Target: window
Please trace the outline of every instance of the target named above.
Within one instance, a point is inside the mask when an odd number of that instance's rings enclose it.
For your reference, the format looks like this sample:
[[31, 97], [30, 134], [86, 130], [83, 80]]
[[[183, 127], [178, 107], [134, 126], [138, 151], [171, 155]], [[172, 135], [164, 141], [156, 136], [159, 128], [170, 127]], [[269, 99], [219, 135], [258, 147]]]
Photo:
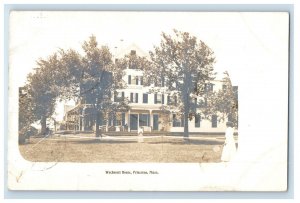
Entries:
[[183, 115], [179, 116], [175, 114], [173, 114], [173, 127], [183, 127], [184, 125], [184, 119]]
[[180, 119], [177, 118], [176, 114], [173, 114], [173, 127], [180, 127], [181, 125]]
[[136, 76], [135, 79], [135, 84], [138, 85], [143, 85], [143, 77], [141, 76]]
[[212, 128], [217, 128], [217, 115], [212, 115], [212, 122], [211, 120], [212, 124]]
[[125, 126], [125, 112], [122, 112], [121, 118], [122, 120], [122, 126]]
[[192, 103], [195, 108], [196, 106], [196, 108], [200, 106], [198, 103], [198, 99], [196, 98], [192, 98]]
[[134, 103], [138, 103], [138, 93], [130, 93], [130, 102]]
[[149, 126], [149, 119], [150, 115], [148, 114], [139, 114], [139, 126]]
[[109, 126], [116, 126], [121, 124], [121, 121], [117, 119], [116, 115], [109, 115]]
[[136, 76], [128, 75], [128, 84], [135, 85], [136, 85], [138, 81], [137, 82], [137, 77]]
[[119, 102], [124, 100], [124, 92], [115, 92], [114, 95], [114, 102]]
[[128, 84], [131, 84], [131, 75], [128, 75]]
[[147, 94], [143, 94], [143, 103], [148, 103], [148, 94], [146, 93]]
[[181, 127], [184, 127], [185, 122], [184, 121], [184, 116], [182, 114], [181, 119]]
[[156, 103], [162, 103], [162, 95], [161, 94], [157, 94], [156, 97]]
[[162, 77], [158, 79], [157, 78], [154, 84], [156, 87], [164, 87], [166, 83], [165, 79], [166, 78]]
[[238, 86], [233, 86], [233, 92], [235, 96], [236, 99], [238, 99]]
[[137, 85], [138, 84], [138, 80], [137, 76], [131, 76], [131, 84], [133, 84]]
[[213, 91], [214, 87], [213, 89], [214, 85], [215, 84], [207, 83], [209, 84], [205, 84], [205, 92], [213, 92]]
[[136, 76], [135, 79], [135, 84], [138, 85], [143, 85], [143, 77], [141, 76]]
[[143, 76], [140, 76], [140, 85], [143, 85]]
[[207, 98], [203, 98], [201, 99], [200, 99], [199, 103], [199, 107], [204, 108], [205, 106], [206, 108], [208, 103], [207, 102]]
[[171, 96], [169, 94], [167, 97], [167, 104], [170, 105], [171, 103]]
[[227, 117], [229, 122], [232, 122], [233, 120], [232, 114], [228, 114], [228, 116]]
[[116, 126], [116, 120], [113, 118], [111, 118], [110, 121], [110, 126]]
[[113, 120], [113, 126], [120, 126], [122, 121], [116, 118]]
[[196, 114], [195, 117], [195, 127], [198, 128], [200, 127], [201, 118], [200, 114]]
[[130, 62], [129, 60], [129, 69], [138, 69], [137, 64], [135, 60], [131, 60]]
[[135, 85], [143, 85], [143, 77], [141, 76], [136, 76], [128, 75], [128, 84]]
[[177, 96], [173, 95], [173, 96], [168, 95], [167, 100], [167, 104], [170, 105], [177, 105]]
[[164, 94], [155, 94], [154, 97], [154, 103], [157, 104], [164, 104]]
[[138, 65], [137, 67], [138, 64], [136, 58], [136, 50], [131, 50], [130, 55], [131, 55], [129, 63], [129, 69], [138, 69]]

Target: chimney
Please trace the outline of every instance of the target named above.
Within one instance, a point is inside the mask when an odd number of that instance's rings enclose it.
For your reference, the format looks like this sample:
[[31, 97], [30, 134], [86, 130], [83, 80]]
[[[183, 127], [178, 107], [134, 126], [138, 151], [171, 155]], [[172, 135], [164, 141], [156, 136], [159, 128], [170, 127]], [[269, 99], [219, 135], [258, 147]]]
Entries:
[[130, 54], [131, 56], [136, 55], [136, 50], [131, 50]]

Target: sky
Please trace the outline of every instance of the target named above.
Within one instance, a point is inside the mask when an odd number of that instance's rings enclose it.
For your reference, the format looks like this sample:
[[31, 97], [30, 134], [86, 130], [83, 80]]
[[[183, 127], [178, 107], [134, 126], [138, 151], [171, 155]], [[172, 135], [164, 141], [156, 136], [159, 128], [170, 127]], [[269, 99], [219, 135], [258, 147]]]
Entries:
[[[40, 58], [46, 58], [60, 48], [66, 49], [71, 48], [81, 52], [81, 44], [92, 35], [96, 36], [99, 45], [106, 45], [110, 47], [112, 53], [116, 54], [134, 43], [147, 53], [160, 43], [162, 32], [172, 34], [173, 29], [188, 32], [204, 42], [213, 50], [216, 58], [215, 71], [220, 75], [223, 71], [228, 71], [234, 85], [239, 85], [248, 75], [252, 77], [260, 77], [258, 73], [269, 70], [278, 70], [287, 64], [288, 58], [287, 52], [288, 48], [288, 13], [270, 13], [210, 12], [126, 12], [56, 11], [12, 11], [10, 15], [9, 30], [9, 75], [13, 80], [14, 85], [21, 86], [25, 84], [27, 75], [36, 68], [36, 61]], [[273, 67], [265, 70], [264, 67]]]
[[[185, 31], [189, 32], [204, 42], [214, 51], [216, 59], [215, 70], [221, 72], [228, 70], [234, 83], [238, 84], [238, 74], [252, 61], [248, 61], [249, 56], [260, 57], [259, 52], [263, 49], [271, 51], [276, 55], [276, 49], [272, 49], [274, 40], [280, 43], [280, 39], [284, 38], [286, 33], [280, 24], [282, 21], [275, 19], [280, 17], [280, 15], [272, 13], [263, 16], [257, 12], [255, 15], [248, 13], [214, 13], [176, 12], [178, 13], [154, 12], [81, 12], [33, 11], [15, 11], [10, 14], [9, 53], [9, 61], [10, 67], [17, 71], [17, 83], [21, 86], [25, 83], [27, 74], [36, 66], [36, 60], [40, 58], [46, 58], [60, 48], [66, 49], [71, 48], [81, 51], [81, 45], [90, 35], [95, 35], [99, 44], [109, 46], [113, 54], [117, 53], [133, 43], [137, 45], [146, 52], [152, 50], [154, 45], [159, 45], [162, 32], [171, 33], [174, 28], [181, 31]], [[283, 46], [279, 44], [278, 47]]]

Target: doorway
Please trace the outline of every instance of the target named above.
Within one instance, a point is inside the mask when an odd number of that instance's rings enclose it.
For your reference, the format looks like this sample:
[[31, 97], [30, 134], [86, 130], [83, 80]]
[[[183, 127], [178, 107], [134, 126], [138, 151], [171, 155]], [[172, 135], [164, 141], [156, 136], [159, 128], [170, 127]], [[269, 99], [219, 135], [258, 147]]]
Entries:
[[159, 123], [159, 118], [158, 114], [154, 114], [153, 117], [153, 130], [154, 130], [158, 131]]
[[130, 130], [137, 130], [138, 128], [138, 114], [130, 114]]

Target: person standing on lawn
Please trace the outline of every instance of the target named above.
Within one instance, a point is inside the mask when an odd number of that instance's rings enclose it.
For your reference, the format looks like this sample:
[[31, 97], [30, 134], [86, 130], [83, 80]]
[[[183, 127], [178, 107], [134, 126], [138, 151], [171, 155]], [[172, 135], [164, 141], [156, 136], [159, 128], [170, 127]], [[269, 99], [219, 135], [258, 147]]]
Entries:
[[225, 135], [225, 140], [222, 153], [221, 160], [221, 161], [226, 162], [231, 161], [234, 156], [236, 152], [236, 147], [234, 138], [233, 133], [234, 131], [232, 126], [233, 126], [232, 122], [227, 122], [226, 125], [227, 127]]

